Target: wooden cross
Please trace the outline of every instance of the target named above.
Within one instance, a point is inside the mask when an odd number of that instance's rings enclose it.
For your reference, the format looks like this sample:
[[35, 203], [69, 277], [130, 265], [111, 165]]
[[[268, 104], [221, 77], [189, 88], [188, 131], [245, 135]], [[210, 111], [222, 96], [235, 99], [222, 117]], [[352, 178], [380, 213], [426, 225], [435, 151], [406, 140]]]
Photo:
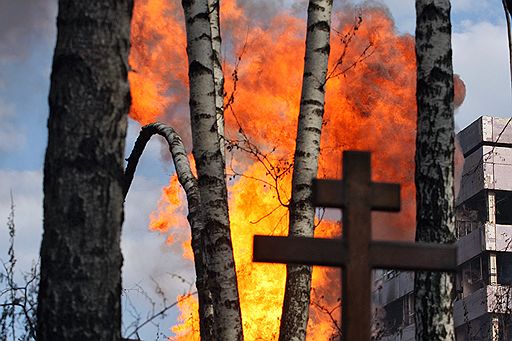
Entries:
[[343, 339], [349, 341], [370, 340], [371, 332], [371, 268], [407, 270], [454, 271], [457, 264], [456, 249], [454, 245], [376, 241], [371, 240], [371, 210], [396, 212], [400, 210], [400, 184], [375, 183], [371, 181], [371, 173], [370, 152], [344, 151], [343, 156], [343, 180], [313, 180], [313, 201], [315, 206], [343, 208], [343, 239], [325, 239], [317, 238], [254, 236], [254, 261], [261, 262], [286, 263], [342, 267], [342, 329]]

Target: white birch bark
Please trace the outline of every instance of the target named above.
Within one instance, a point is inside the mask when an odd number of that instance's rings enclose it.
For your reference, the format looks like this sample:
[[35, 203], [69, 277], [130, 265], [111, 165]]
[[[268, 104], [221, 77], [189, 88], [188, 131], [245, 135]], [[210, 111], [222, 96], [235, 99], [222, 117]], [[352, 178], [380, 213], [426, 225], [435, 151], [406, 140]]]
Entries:
[[[292, 181], [292, 194], [289, 211], [290, 217], [289, 236], [297, 236], [312, 237], [314, 233], [314, 207], [312, 203], [312, 180], [317, 174], [321, 132], [324, 109], [325, 87], [328, 60], [330, 48], [330, 27], [332, 7], [332, 0], [310, 0], [308, 9], [308, 13], [305, 60], [301, 98]], [[311, 267], [303, 265], [288, 265], [283, 311], [280, 327], [280, 340], [285, 341], [305, 340], [309, 311], [311, 280]]]
[[224, 77], [221, 60], [221, 42], [220, 27], [219, 12], [220, 0], [208, 0], [208, 4], [210, 16], [209, 16], [212, 40], [213, 58], [214, 81], [215, 85], [215, 102], [217, 126], [220, 144], [220, 149], [225, 163], [225, 150], [224, 146], [225, 142], [225, 135], [224, 131], [225, 127], [224, 118]]
[[212, 42], [207, 0], [182, 0], [185, 15], [187, 36], [187, 51], [189, 64], [190, 108], [193, 145], [193, 154], [195, 159], [198, 176], [199, 189], [203, 208], [206, 230], [206, 247], [205, 252], [208, 269], [209, 288], [211, 292], [213, 302], [216, 339], [224, 341], [243, 340], [243, 335], [236, 274], [230, 231], [225, 173], [225, 165], [220, 148], [217, 126], [215, 105]]
[[143, 127], [128, 159], [128, 163], [125, 172], [124, 198], [125, 198], [131, 185], [138, 163], [147, 143], [153, 135], [158, 134], [166, 139], [168, 144], [179, 182], [186, 194], [189, 212], [187, 218], [191, 228], [192, 245], [196, 275], [196, 286], [198, 294], [200, 325], [200, 335], [203, 340], [212, 340], [214, 333], [213, 308], [211, 294], [208, 288], [206, 263], [204, 252], [205, 247], [204, 242], [204, 218], [202, 212], [201, 199], [197, 180], [192, 172], [185, 147], [180, 137], [173, 128], [161, 123], [153, 123]]
[[[416, 32], [418, 127], [416, 145], [416, 170], [415, 177], [417, 196], [417, 221], [416, 240], [424, 242], [449, 243], [454, 242], [454, 189], [453, 184], [454, 137], [453, 100], [454, 92], [452, 64], [450, 10], [450, 0], [416, 0], [417, 21]], [[414, 286], [415, 292], [415, 306], [416, 340], [454, 340], [454, 331], [452, 311], [453, 295], [453, 277], [447, 273], [434, 273], [421, 271], [416, 273]]]

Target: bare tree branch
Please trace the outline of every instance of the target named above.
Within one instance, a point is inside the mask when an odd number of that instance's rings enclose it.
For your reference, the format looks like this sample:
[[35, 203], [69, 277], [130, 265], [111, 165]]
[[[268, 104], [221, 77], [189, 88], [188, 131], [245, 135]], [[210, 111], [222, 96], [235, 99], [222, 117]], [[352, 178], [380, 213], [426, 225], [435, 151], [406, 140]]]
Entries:
[[202, 336], [207, 339], [213, 335], [213, 308], [210, 290], [208, 286], [207, 265], [206, 258], [204, 252], [205, 248], [204, 243], [205, 238], [204, 233], [205, 226], [201, 203], [202, 203], [197, 180], [193, 174], [184, 145], [180, 137], [174, 129], [162, 123], [153, 123], [143, 127], [135, 143], [135, 145], [128, 159], [125, 174], [125, 183], [124, 192], [125, 198], [131, 185], [138, 162], [143, 151], [151, 136], [157, 134], [163, 137], [168, 144], [169, 148], [175, 167], [178, 179], [186, 194], [189, 213], [187, 217], [191, 228], [192, 244], [196, 274], [196, 286], [198, 291], [199, 305], [199, 312]]

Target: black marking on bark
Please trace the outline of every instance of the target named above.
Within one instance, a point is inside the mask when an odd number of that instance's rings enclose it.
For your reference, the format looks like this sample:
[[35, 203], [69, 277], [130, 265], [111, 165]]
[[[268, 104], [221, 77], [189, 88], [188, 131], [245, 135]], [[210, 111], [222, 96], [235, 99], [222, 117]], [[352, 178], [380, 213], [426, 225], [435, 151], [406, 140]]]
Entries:
[[[189, 74], [191, 78], [206, 74], [213, 74], [213, 71], [208, 67], [196, 60], [194, 60], [190, 63], [189, 68]], [[192, 100], [193, 99], [189, 100], [192, 101]]]
[[315, 23], [314, 23], [309, 26], [308, 25], [307, 31], [310, 32], [316, 30], [318, 30], [326, 32], [330, 32], [330, 27], [328, 22], [326, 21], [319, 21]]
[[[198, 182], [199, 186], [205, 188], [205, 187], [216, 186], [222, 186], [223, 182], [223, 179], [218, 177], [206, 175], [201, 175], [198, 180]], [[210, 202], [203, 204], [211, 205], [215, 202], [210, 201]]]
[[324, 104], [320, 101], [312, 99], [307, 99], [300, 102], [301, 106], [304, 105], [312, 105], [320, 107], [324, 106], [322, 105]]
[[211, 41], [211, 37], [208, 33], [204, 33], [194, 38], [195, 39], [191, 40], [195, 42], [203, 40], [207, 41]]
[[189, 17], [187, 21], [188, 23], [188, 24], [192, 25], [201, 20], [205, 20], [209, 22], [209, 16], [208, 12], [201, 12], [193, 16]]
[[308, 15], [312, 15], [309, 13], [313, 11], [318, 11], [325, 12], [325, 8], [319, 5], [315, 2], [314, 1], [310, 1], [309, 3], [308, 10]]
[[313, 51], [324, 54], [329, 55], [330, 51], [330, 44], [328, 43], [322, 47], [317, 48]]
[[307, 131], [309, 131], [316, 134], [320, 135], [321, 133], [321, 129], [320, 129], [316, 127], [305, 127], [304, 129]]

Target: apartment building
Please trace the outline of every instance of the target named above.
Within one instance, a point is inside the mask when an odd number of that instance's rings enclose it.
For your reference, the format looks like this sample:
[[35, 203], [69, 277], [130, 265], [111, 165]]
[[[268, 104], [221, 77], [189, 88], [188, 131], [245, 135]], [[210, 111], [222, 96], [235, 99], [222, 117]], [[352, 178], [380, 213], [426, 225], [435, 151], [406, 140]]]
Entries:
[[[456, 202], [456, 233], [458, 249], [458, 269], [456, 277], [456, 296], [454, 304], [454, 318], [457, 341], [468, 340], [512, 340], [512, 122], [508, 119], [482, 116], [458, 134], [458, 139], [464, 155], [464, 163], [459, 193]], [[412, 272], [376, 271], [373, 297], [380, 320], [377, 330], [380, 340], [397, 341], [414, 340], [414, 303], [413, 290], [414, 276]]]

